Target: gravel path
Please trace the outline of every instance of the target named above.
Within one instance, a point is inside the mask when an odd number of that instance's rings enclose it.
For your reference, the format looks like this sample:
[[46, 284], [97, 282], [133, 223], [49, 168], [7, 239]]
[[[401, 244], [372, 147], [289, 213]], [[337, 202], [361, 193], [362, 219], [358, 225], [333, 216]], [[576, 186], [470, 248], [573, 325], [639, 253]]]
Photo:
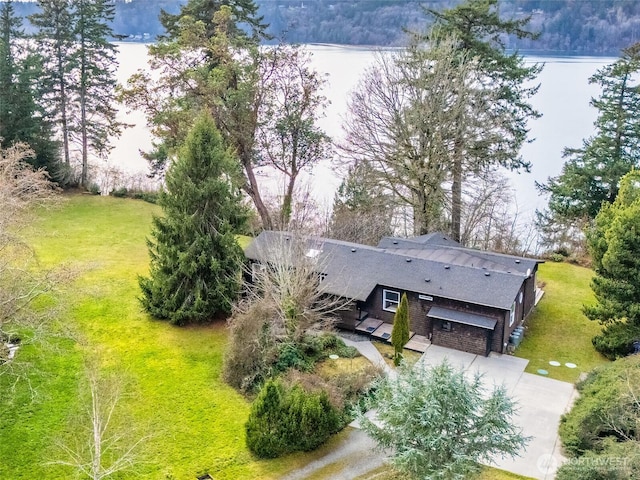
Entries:
[[335, 450], [303, 467], [283, 477], [282, 480], [303, 480], [323, 469], [335, 464], [341, 464], [339, 470], [331, 472], [330, 479], [335, 480], [351, 480], [383, 465], [386, 455], [375, 449], [375, 443], [362, 431], [356, 428], [346, 427], [351, 428], [351, 432]]

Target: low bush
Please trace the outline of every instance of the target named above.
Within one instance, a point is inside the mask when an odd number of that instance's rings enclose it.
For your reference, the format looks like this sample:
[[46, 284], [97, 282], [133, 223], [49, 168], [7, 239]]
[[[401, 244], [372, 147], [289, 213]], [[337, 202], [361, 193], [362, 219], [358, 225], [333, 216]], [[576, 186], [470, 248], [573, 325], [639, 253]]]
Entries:
[[606, 326], [599, 335], [595, 336], [592, 340], [593, 345], [595, 349], [607, 358], [611, 360], [627, 356], [634, 351], [634, 342], [640, 340], [640, 326], [628, 323], [624, 321], [620, 321]]
[[566, 453], [573, 457], [578, 457], [588, 452], [603, 453], [608, 442], [624, 442], [640, 435], [636, 428], [640, 423], [640, 404], [638, 403], [640, 378], [640, 355], [634, 355], [603, 366], [595, 370], [582, 382], [577, 385], [580, 395], [570, 412], [562, 417], [559, 432]]
[[341, 414], [331, 403], [326, 392], [307, 392], [299, 383], [289, 388], [280, 379], [268, 381], [263, 387], [253, 404], [249, 418], [245, 426], [247, 447], [260, 458], [273, 458], [297, 451], [309, 451], [315, 449], [341, 428], [344, 424]]
[[577, 459], [572, 459], [561, 466], [556, 473], [556, 480], [640, 480], [640, 457], [638, 453], [640, 446], [637, 442], [627, 442], [621, 443], [610, 441], [605, 444], [602, 453], [589, 452]]

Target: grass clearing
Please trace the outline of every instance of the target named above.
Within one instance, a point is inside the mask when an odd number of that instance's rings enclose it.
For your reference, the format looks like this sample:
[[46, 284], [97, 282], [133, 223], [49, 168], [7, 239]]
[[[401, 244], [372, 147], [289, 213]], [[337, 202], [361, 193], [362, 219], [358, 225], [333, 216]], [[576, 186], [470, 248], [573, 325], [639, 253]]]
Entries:
[[[223, 382], [220, 375], [227, 334], [225, 322], [181, 328], [150, 319], [142, 310], [137, 299], [138, 293], [137, 276], [148, 271], [148, 258], [145, 237], [149, 234], [152, 214], [159, 213], [159, 207], [137, 200], [70, 194], [61, 209], [45, 212], [28, 236], [44, 266], [69, 265], [78, 271], [78, 277], [61, 295], [63, 310], [60, 322], [74, 334], [51, 338], [51, 348], [42, 349], [32, 345], [19, 349], [20, 361], [29, 362], [30, 384], [21, 380], [12, 394], [0, 396], [0, 478], [13, 480], [39, 478], [51, 480], [72, 478], [72, 472], [65, 468], [45, 464], [60, 457], [53, 441], [79, 435], [72, 421], [85, 406], [79, 404], [79, 386], [85, 375], [84, 358], [97, 357], [104, 372], [116, 372], [122, 379], [126, 393], [119, 405], [119, 415], [127, 424], [127, 430], [138, 436], [151, 435], [141, 448], [137, 472], [115, 478], [166, 479], [189, 479], [206, 472], [218, 479], [256, 478], [275, 479], [299, 465], [309, 462], [323, 451], [294, 455], [273, 461], [257, 461], [251, 455], [244, 445], [244, 424], [249, 414], [249, 402]], [[0, 392], [6, 392], [15, 380], [9, 376], [0, 376]]]
[[[380, 353], [388, 365], [395, 368], [393, 359], [395, 351], [393, 345], [385, 343], [378, 341], [372, 341], [372, 343]], [[421, 358], [422, 354], [408, 349], [403, 350], [404, 359], [409, 365], [413, 365]]]
[[[526, 323], [526, 331], [522, 344], [515, 350], [515, 355], [530, 360], [525, 371], [536, 374], [539, 368], [549, 372], [549, 377], [560, 380], [575, 383], [582, 372], [588, 372], [598, 365], [608, 362], [605, 358], [596, 352], [590, 339], [601, 331], [601, 326], [596, 322], [588, 320], [582, 313], [582, 304], [593, 302], [593, 294], [589, 286], [593, 272], [589, 269], [566, 263], [557, 263], [550, 262], [540, 265], [538, 280], [545, 283], [543, 288], [545, 294]], [[564, 365], [568, 362], [576, 364], [578, 368], [570, 369]], [[555, 367], [548, 363], [554, 360], [562, 365]]]
[[[481, 473], [469, 480], [533, 480], [529, 477], [526, 477], [490, 467], [483, 467]], [[383, 466], [371, 471], [364, 475], [358, 477], [354, 480], [404, 480], [406, 477], [391, 468], [387, 466]]]

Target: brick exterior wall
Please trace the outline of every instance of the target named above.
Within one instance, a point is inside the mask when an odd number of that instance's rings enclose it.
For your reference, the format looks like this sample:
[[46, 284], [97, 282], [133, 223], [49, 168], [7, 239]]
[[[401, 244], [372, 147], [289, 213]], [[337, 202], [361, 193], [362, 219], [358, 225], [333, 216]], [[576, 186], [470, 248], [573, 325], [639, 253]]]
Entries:
[[434, 319], [432, 342], [434, 345], [438, 345], [475, 354], [486, 356], [489, 352], [488, 338], [492, 332], [486, 329], [450, 322], [451, 330], [447, 331], [442, 328], [443, 321], [438, 319]]
[[[433, 344], [486, 355], [488, 335], [490, 339], [490, 351], [505, 353], [504, 343], [508, 341], [509, 335], [519, 322], [515, 322], [511, 329], [507, 328], [509, 320], [509, 311], [459, 302], [450, 299], [435, 297], [431, 301], [420, 299], [418, 294], [414, 292], [404, 292], [390, 287], [378, 286], [363, 305], [363, 309], [369, 313], [369, 317], [376, 318], [392, 325], [394, 313], [383, 310], [383, 290], [392, 290], [401, 293], [407, 293], [411, 331], [431, 339]], [[494, 331], [490, 332], [485, 329], [457, 324], [454, 326], [461, 327], [444, 336], [441, 331], [441, 321], [427, 317], [428, 312], [433, 305], [482, 315], [496, 319], [497, 323]], [[460, 346], [460, 342], [464, 342], [464, 347]]]

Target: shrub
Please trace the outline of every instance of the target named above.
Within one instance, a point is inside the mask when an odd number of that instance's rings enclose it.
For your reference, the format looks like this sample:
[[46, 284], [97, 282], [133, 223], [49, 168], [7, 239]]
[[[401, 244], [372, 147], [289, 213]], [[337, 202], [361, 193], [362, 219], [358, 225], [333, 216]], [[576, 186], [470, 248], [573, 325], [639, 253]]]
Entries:
[[608, 441], [605, 445], [602, 453], [589, 452], [581, 458], [563, 464], [556, 473], [556, 480], [634, 480], [640, 478], [640, 458], [637, 454], [640, 445], [636, 442], [628, 442], [620, 443]]
[[566, 453], [572, 456], [580, 456], [590, 451], [598, 453], [603, 451], [608, 441], [622, 441], [640, 434], [636, 430], [640, 417], [640, 406], [637, 400], [637, 386], [640, 381], [640, 356], [635, 355], [614, 362], [597, 369], [578, 385], [580, 396], [569, 413], [562, 417], [559, 432]]
[[549, 257], [550, 260], [557, 263], [562, 262], [565, 260], [565, 257], [562, 255], [558, 253], [552, 253]]
[[118, 188], [113, 190], [110, 194], [115, 197], [122, 198], [127, 197], [128, 195], [128, 189], [125, 187], [120, 187]]
[[596, 350], [609, 359], [612, 360], [626, 356], [633, 352], [633, 342], [640, 340], [640, 326], [623, 321], [619, 321], [608, 325], [603, 329], [601, 334], [593, 338], [592, 342]]
[[298, 384], [290, 388], [286, 387], [280, 379], [267, 381], [253, 404], [249, 418], [245, 426], [247, 447], [257, 456], [263, 458], [273, 458], [296, 451], [307, 451], [315, 449], [331, 435], [339, 430], [343, 424], [341, 414], [330, 402], [326, 392], [308, 392]]
[[95, 183], [91, 183], [88, 187], [87, 189], [88, 193], [92, 194], [93, 195], [98, 195], [101, 193], [101, 189], [99, 185]]

